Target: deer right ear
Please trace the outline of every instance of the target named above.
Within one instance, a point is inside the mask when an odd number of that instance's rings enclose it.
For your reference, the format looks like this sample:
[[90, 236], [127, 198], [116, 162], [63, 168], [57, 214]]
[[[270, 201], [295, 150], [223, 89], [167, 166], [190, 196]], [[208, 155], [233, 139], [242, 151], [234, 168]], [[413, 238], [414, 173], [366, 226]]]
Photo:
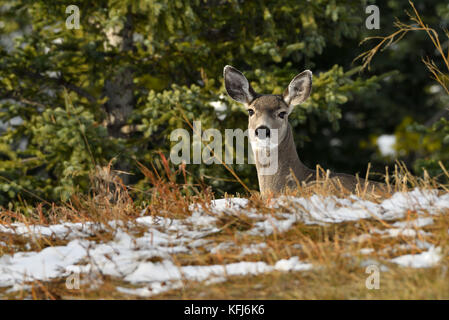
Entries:
[[299, 74], [292, 80], [287, 88], [284, 92], [283, 97], [285, 101], [289, 107], [289, 114], [292, 111], [294, 106], [303, 102], [308, 98], [311, 92], [312, 84], [312, 71], [306, 70]]
[[235, 68], [228, 65], [224, 67], [224, 73], [225, 87], [228, 94], [232, 99], [236, 101], [241, 103], [245, 103], [249, 104], [256, 96], [255, 92], [244, 75], [240, 71]]

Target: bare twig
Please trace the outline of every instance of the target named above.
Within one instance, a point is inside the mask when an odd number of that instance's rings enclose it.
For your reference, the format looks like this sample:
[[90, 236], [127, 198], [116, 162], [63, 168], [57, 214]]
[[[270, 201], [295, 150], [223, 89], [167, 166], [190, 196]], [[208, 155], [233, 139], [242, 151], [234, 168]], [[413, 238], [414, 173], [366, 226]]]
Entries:
[[[401, 40], [408, 32], [415, 31], [425, 31], [443, 60], [444, 64], [449, 72], [449, 48], [446, 55], [439, 39], [438, 33], [432, 28], [425, 24], [415, 6], [413, 2], [409, 0], [409, 3], [413, 10], [413, 15], [407, 12], [408, 15], [412, 23], [408, 24], [403, 23], [397, 19], [394, 23], [394, 25], [398, 30], [388, 36], [382, 37], [369, 37], [364, 39], [361, 44], [374, 39], [380, 39], [380, 41], [371, 49], [361, 54], [354, 59], [354, 61], [363, 60], [362, 69], [368, 68], [369, 69], [371, 61], [377, 52], [382, 51]], [[434, 79], [443, 87], [445, 91], [449, 94], [449, 79], [448, 75], [439, 69], [436, 65], [434, 61], [427, 57], [422, 59], [423, 62], [432, 74]], [[444, 30], [445, 35], [449, 38], [449, 34], [448, 30]]]

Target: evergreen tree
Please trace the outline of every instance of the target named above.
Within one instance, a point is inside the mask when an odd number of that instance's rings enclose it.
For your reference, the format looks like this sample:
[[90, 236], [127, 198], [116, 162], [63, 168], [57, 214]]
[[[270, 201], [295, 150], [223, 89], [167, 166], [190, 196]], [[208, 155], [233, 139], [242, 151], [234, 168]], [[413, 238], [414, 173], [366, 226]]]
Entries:
[[[417, 94], [407, 98], [405, 93], [392, 102], [391, 97], [410, 82], [403, 78], [384, 75], [392, 70], [410, 67], [402, 56], [386, 63], [386, 58], [374, 72], [375, 76], [357, 73], [361, 69], [351, 61], [360, 53], [358, 42], [371, 33], [365, 29], [366, 2], [326, 0], [304, 1], [251, 1], [229, 0], [142, 1], [124, 0], [77, 1], [80, 15], [80, 29], [68, 29], [65, 22], [72, 12], [66, 14], [66, 9], [74, 1], [56, 1], [0, 0], [1, 37], [0, 68], [0, 119], [4, 125], [0, 140], [0, 205], [21, 199], [31, 202], [35, 200], [25, 189], [46, 200], [68, 199], [74, 192], [88, 191], [90, 171], [97, 165], [104, 165], [114, 158], [115, 168], [133, 173], [125, 182], [142, 187], [146, 182], [136, 166], [136, 160], [148, 166], [161, 150], [167, 157], [171, 146], [169, 138], [171, 131], [177, 128], [189, 128], [183, 118], [201, 121], [203, 128], [237, 128], [246, 129], [246, 117], [241, 108], [224, 95], [222, 72], [224, 66], [229, 63], [244, 71], [256, 91], [264, 93], [281, 93], [294, 75], [307, 68], [315, 72], [312, 98], [290, 116], [301, 157], [311, 167], [318, 163], [331, 169], [363, 174], [367, 164], [377, 152], [373, 147], [364, 147], [370, 136], [393, 130]], [[240, 184], [226, 182], [231, 176], [222, 165], [189, 165], [190, 181], [204, 180], [219, 192], [244, 192]], [[256, 169], [249, 165], [234, 165], [234, 170], [250, 188], [257, 188]], [[398, 7], [389, 9], [388, 17], [394, 16], [402, 8], [397, 1], [389, 1]], [[226, 105], [225, 111], [215, 111], [212, 101], [220, 101]], [[428, 83], [422, 74], [412, 81]], [[382, 90], [378, 90], [380, 79], [384, 79]], [[399, 112], [391, 105], [400, 102]], [[381, 9], [383, 28], [385, 10]]]

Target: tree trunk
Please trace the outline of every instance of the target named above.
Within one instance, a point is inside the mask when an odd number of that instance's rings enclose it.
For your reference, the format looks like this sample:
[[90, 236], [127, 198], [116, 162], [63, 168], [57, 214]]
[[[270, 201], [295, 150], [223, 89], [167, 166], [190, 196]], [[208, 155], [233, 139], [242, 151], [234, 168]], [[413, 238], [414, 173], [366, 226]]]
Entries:
[[[126, 138], [127, 134], [121, 130], [125, 125], [135, 106], [135, 100], [133, 92], [133, 88], [134, 72], [131, 66], [127, 66], [116, 72], [112, 79], [105, 80], [104, 89], [104, 94], [108, 99], [104, 106], [107, 113], [107, 127], [109, 135], [115, 138]], [[133, 36], [134, 30], [132, 9], [128, 6], [128, 11], [126, 16], [126, 20], [123, 28], [120, 32], [121, 42], [121, 52], [125, 54], [133, 50]], [[122, 171], [128, 171], [129, 167], [126, 162], [118, 161], [116, 168]], [[121, 178], [126, 185], [129, 182], [128, 175], [121, 175]]]

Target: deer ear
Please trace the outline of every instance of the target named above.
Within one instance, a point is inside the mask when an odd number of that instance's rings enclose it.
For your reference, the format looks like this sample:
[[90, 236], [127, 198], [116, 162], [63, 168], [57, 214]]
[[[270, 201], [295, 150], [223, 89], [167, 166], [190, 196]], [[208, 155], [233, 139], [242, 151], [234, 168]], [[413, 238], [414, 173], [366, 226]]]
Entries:
[[249, 103], [255, 99], [256, 95], [255, 91], [252, 88], [245, 76], [238, 70], [231, 66], [228, 65], [224, 67], [224, 73], [225, 87], [227, 92], [232, 99], [238, 102], [243, 103]]
[[293, 106], [300, 104], [306, 100], [310, 96], [312, 85], [312, 71], [306, 70], [294, 77], [284, 92], [283, 97], [285, 101], [289, 107], [289, 112], [293, 111]]

